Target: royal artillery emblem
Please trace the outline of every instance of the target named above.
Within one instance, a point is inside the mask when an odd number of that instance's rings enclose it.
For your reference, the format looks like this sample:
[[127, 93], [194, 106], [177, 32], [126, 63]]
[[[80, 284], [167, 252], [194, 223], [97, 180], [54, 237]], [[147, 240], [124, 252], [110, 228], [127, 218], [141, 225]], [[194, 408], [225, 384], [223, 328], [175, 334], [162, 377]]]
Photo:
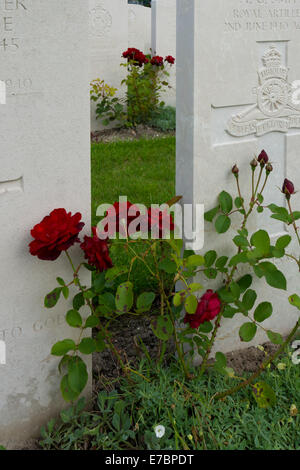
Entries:
[[288, 68], [283, 65], [281, 53], [277, 50], [275, 46], [271, 46], [262, 58], [264, 67], [258, 71], [259, 81], [259, 85], [256, 90], [257, 98], [257, 102], [245, 111], [239, 114], [232, 116], [228, 123], [226, 131], [233, 136], [244, 136], [254, 134], [258, 136], [271, 132], [286, 132], [291, 128], [300, 128], [300, 103], [292, 99], [295, 91], [292, 85], [288, 83]]

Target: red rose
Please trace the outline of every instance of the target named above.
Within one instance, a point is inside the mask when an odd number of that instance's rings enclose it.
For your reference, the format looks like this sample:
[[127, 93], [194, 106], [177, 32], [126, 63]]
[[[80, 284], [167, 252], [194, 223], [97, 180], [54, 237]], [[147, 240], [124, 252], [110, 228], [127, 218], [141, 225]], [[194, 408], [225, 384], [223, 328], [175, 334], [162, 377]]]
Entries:
[[269, 159], [269, 158], [266, 152], [264, 151], [266, 150], [262, 150], [262, 151], [258, 157], [258, 161], [261, 165], [262, 167], [266, 164], [268, 163]]
[[286, 179], [285, 178], [284, 183], [282, 189], [282, 191], [286, 196], [289, 199], [291, 195], [292, 195], [296, 192], [295, 191], [294, 185], [290, 180]]
[[151, 63], [152, 65], [161, 66], [163, 66], [164, 59], [162, 58], [164, 57], [158, 56], [154, 56], [153, 58], [152, 56]]
[[206, 322], [210, 321], [217, 317], [221, 310], [221, 302], [219, 298], [217, 293], [216, 293], [211, 290], [207, 290], [207, 292], [202, 296], [200, 300], [195, 314], [193, 315], [186, 313], [184, 320], [184, 323], [189, 323], [191, 328], [196, 329], [202, 324]]
[[167, 61], [168, 63], [173, 65], [175, 62], [175, 58], [170, 55], [168, 55], [165, 59], [166, 63]]
[[[128, 202], [115, 202], [107, 212], [105, 216], [105, 224], [103, 227], [104, 232], [110, 237], [114, 236], [116, 232], [119, 233], [126, 237], [128, 236], [128, 228], [131, 222], [140, 216], [140, 212], [136, 206], [131, 203], [132, 202], [126, 201]], [[129, 211], [131, 209], [131, 214], [134, 213], [137, 215], [129, 215]]]
[[139, 49], [133, 48], [128, 48], [127, 51], [123, 52], [122, 56], [128, 60], [134, 62], [134, 65], [139, 66], [141, 67], [143, 64], [147, 64], [149, 61], [145, 55]]
[[174, 223], [172, 215], [166, 210], [161, 211], [159, 208], [149, 208], [148, 211], [148, 218], [149, 230], [153, 230], [154, 233], [156, 233], [155, 228], [157, 228], [159, 239], [163, 238], [166, 232], [174, 231]]
[[31, 234], [34, 239], [29, 245], [30, 253], [42, 260], [49, 260], [54, 261], [59, 257], [62, 251], [65, 251], [75, 243], [80, 241], [78, 237], [79, 232], [81, 231], [85, 224], [80, 221], [82, 216], [79, 212], [72, 216], [71, 212], [67, 213], [65, 209], [59, 208], [61, 209], [55, 209], [31, 230]]
[[97, 231], [96, 227], [92, 227], [93, 237], [84, 236], [84, 242], [81, 243], [80, 248], [85, 252], [85, 257], [88, 261], [90, 265], [96, 267], [99, 272], [101, 272], [110, 268], [113, 266], [111, 259], [109, 255], [108, 243], [104, 240], [99, 239], [97, 235]]

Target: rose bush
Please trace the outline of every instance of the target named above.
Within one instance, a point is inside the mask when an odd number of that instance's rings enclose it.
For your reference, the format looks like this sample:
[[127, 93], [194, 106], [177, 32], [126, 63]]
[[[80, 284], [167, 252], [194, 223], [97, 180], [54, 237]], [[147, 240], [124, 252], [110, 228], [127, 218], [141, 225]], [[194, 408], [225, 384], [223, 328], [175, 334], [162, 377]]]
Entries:
[[[145, 315], [152, 311], [155, 299], [159, 304], [159, 313], [151, 321], [151, 327], [160, 343], [157, 364], [162, 364], [167, 341], [174, 340], [179, 363], [187, 379], [203, 375], [209, 366], [208, 361], [224, 318], [231, 319], [238, 315], [246, 318], [239, 330], [239, 339], [244, 342], [251, 342], [260, 327], [272, 343], [279, 345], [278, 351], [266, 358], [257, 371], [246, 380], [236, 377], [232, 369], [228, 368], [225, 355], [220, 352], [216, 353], [214, 367], [216, 371], [240, 382], [230, 389], [215, 395], [211, 399], [220, 399], [244, 387], [250, 386], [252, 390], [261, 390], [261, 394], [254, 393], [254, 398], [261, 404], [272, 403], [274, 398], [268, 385], [261, 382], [251, 385], [259, 376], [285, 348], [300, 326], [300, 317], [285, 341], [278, 332], [266, 328], [263, 324], [273, 314], [273, 307], [269, 299], [259, 299], [252, 285], [255, 277], [275, 289], [287, 291], [287, 279], [271, 259], [292, 259], [300, 270], [300, 258], [288, 250], [293, 237], [287, 234], [280, 236], [275, 242], [264, 229], [250, 234], [247, 227], [249, 219], [255, 210], [259, 213], [269, 210], [272, 218], [291, 226], [300, 245], [299, 229], [296, 223], [300, 218], [300, 212], [292, 210], [292, 197], [295, 192], [294, 184], [288, 180], [284, 181], [282, 190], [286, 198], [287, 208], [264, 203], [264, 191], [274, 170], [266, 152], [262, 151], [258, 157], [250, 162], [250, 201], [245, 200], [240, 183], [240, 171], [236, 164], [231, 169], [236, 183], [237, 197], [233, 198], [227, 191], [219, 193], [217, 205], [204, 214], [206, 222], [213, 223], [216, 231], [220, 236], [232, 229], [232, 249], [226, 246], [226, 254], [211, 250], [201, 255], [184, 249], [183, 241], [174, 237], [175, 223], [168, 210], [163, 207], [160, 214], [155, 208], [148, 208], [144, 214], [131, 213], [132, 208], [136, 209], [132, 203], [116, 204], [108, 211], [104, 225], [114, 221], [116, 230], [120, 236], [123, 216], [127, 221], [124, 226], [125, 240], [100, 239], [101, 230], [93, 229], [93, 237], [85, 236], [80, 246], [87, 262], [75, 267], [68, 249], [78, 241], [83, 225], [79, 212], [73, 216], [64, 209], [56, 209], [31, 231], [35, 241], [30, 243], [30, 252], [40, 258], [54, 261], [64, 250], [73, 272], [73, 279], [68, 283], [57, 277], [58, 286], [45, 297], [46, 308], [53, 308], [63, 292], [65, 299], [69, 297], [71, 287], [78, 289], [72, 303], [73, 308], [66, 313], [66, 321], [71, 327], [79, 329], [78, 342], [68, 339], [57, 342], [52, 349], [52, 354], [61, 358], [59, 369], [65, 372], [61, 384], [61, 391], [66, 401], [73, 401], [80, 395], [88, 380], [87, 369], [81, 356], [108, 348], [114, 354], [125, 374], [133, 371], [122, 351], [117, 350], [111, 337], [110, 326], [111, 321], [123, 315]], [[133, 285], [132, 268], [135, 263], [141, 263], [146, 267], [150, 281], [155, 280], [157, 284], [157, 291], [136, 292]], [[147, 221], [149, 230], [158, 233], [159, 238], [142, 239], [130, 238], [130, 224], [143, 225], [142, 221]], [[115, 244], [131, 255], [129, 265], [113, 266], [109, 252]], [[201, 282], [202, 277], [206, 281], [218, 279], [219, 287], [216, 291], [209, 289], [199, 298], [199, 294], [203, 288]], [[82, 286], [79, 276], [83, 267], [93, 271], [91, 286]], [[92, 327], [99, 329], [97, 336], [82, 338], [83, 331]], [[289, 303], [300, 310], [300, 297], [295, 293], [289, 297]], [[196, 351], [202, 359], [201, 366], [196, 369], [192, 366]], [[86, 305], [90, 311], [90, 316], [84, 320], [79, 310]], [[234, 229], [232, 223], [232, 214], [241, 218], [239, 227]], [[166, 222], [172, 234], [168, 240], [162, 238], [166, 233]], [[246, 273], [241, 277], [238, 267], [241, 263]], [[165, 207], [172, 206], [180, 197], [168, 202]]]

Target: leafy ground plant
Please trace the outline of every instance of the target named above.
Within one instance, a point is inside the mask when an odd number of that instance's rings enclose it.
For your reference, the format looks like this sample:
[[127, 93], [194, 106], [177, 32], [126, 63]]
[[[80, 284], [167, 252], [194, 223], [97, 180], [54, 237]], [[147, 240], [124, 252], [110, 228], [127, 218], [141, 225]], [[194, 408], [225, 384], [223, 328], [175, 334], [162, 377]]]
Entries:
[[153, 363], [141, 362], [139, 369], [132, 376], [135, 385], [123, 378], [118, 384], [107, 383], [107, 389], [100, 392], [93, 412], [83, 411], [84, 403], [83, 399], [62, 413], [60, 420], [50, 422], [42, 430], [40, 445], [43, 449], [57, 449], [130, 450], [134, 449], [157, 450], [290, 450], [299, 449], [300, 441], [299, 391], [300, 387], [300, 368], [292, 363], [291, 358], [292, 351], [288, 352], [275, 362], [275, 366], [266, 370], [262, 377], [274, 390], [277, 398], [272, 407], [265, 408], [257, 405], [254, 395], [242, 390], [234, 397], [230, 396], [221, 401], [211, 401], [211, 396], [217, 391], [223, 390], [225, 384], [230, 387], [231, 378], [219, 375], [211, 368], [208, 374], [192, 382], [185, 379], [175, 359], [170, 360], [168, 368], [156, 368]]

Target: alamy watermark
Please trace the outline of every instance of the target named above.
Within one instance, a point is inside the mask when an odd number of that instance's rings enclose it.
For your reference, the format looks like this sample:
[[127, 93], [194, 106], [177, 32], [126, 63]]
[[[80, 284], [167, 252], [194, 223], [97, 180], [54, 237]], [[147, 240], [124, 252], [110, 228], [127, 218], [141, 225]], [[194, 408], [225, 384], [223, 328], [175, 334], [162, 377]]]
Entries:
[[170, 239], [172, 234], [172, 238], [176, 239], [184, 239], [186, 248], [196, 251], [200, 251], [204, 246], [204, 204], [181, 204], [175, 203], [171, 207], [167, 204], [152, 204], [149, 209], [144, 205], [139, 203], [131, 205], [128, 201], [126, 196], [121, 196], [118, 203], [114, 205], [108, 204], [102, 204], [97, 209], [96, 216], [104, 218], [97, 224], [97, 233], [99, 238], [104, 240], [108, 238], [114, 239], [118, 238], [124, 240], [128, 238], [135, 240], [140, 239]]
[[5, 105], [6, 103], [6, 84], [5, 82], [0, 80], [0, 104]]
[[299, 340], [292, 342], [292, 349], [295, 349], [294, 353], [292, 355], [292, 360], [293, 364], [298, 365], [300, 364], [300, 340]]

